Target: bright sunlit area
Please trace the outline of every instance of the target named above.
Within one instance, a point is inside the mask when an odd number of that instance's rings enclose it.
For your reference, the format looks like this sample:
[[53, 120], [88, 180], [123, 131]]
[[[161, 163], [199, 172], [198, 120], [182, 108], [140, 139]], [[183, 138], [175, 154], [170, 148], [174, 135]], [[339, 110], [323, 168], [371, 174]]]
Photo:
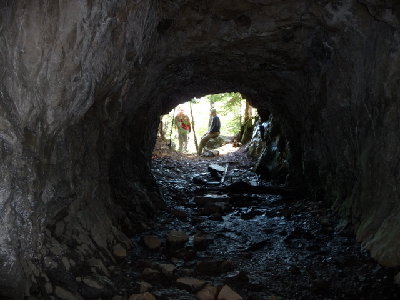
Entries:
[[[242, 145], [249, 141], [251, 137], [251, 130], [257, 116], [257, 110], [251, 107], [241, 94], [236, 92], [224, 93], [208, 95], [200, 98], [195, 98], [176, 107], [167, 114], [162, 116], [157, 139], [163, 141], [166, 146], [172, 150], [184, 153], [195, 154], [201, 151], [201, 156], [212, 156], [223, 155], [237, 150]], [[201, 139], [210, 132], [211, 128], [211, 133], [219, 129], [219, 134], [211, 134], [212, 137], [202, 146]], [[218, 120], [220, 124], [218, 128]]]

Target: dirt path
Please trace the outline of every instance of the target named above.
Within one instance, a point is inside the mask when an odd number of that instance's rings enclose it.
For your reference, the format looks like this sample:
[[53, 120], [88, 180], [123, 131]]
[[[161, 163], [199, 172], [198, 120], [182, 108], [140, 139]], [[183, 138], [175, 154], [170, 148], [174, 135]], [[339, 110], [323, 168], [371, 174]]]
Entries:
[[[166, 209], [155, 221], [153, 226], [134, 240], [136, 245], [130, 253], [128, 262], [121, 265], [125, 280], [129, 277], [129, 285], [121, 283], [120, 294], [124, 297], [147, 290], [158, 299], [182, 300], [195, 299], [199, 289], [198, 299], [218, 299], [239, 300], [238, 294], [244, 299], [400, 299], [399, 288], [393, 284], [393, 277], [400, 270], [381, 267], [374, 262], [347, 231], [339, 230], [333, 213], [320, 202], [311, 202], [289, 190], [275, 189], [273, 194], [265, 194], [269, 189], [268, 183], [262, 182], [251, 170], [252, 162], [241, 153], [206, 159], [170, 152], [170, 155], [155, 155], [153, 162], [153, 170], [166, 201]], [[218, 164], [223, 168], [212, 177], [208, 170], [209, 164]], [[224, 176], [224, 186], [217, 183]], [[145, 299], [154, 299], [149, 293]]]

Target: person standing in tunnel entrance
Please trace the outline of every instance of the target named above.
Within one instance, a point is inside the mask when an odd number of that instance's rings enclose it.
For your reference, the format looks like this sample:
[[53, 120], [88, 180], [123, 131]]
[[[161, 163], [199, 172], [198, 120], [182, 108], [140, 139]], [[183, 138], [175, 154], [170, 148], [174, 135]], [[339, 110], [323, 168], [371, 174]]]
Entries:
[[203, 148], [211, 138], [215, 138], [219, 136], [220, 132], [221, 123], [216, 111], [216, 109], [211, 109], [210, 113], [212, 117], [212, 121], [209, 130], [202, 138], [199, 145], [198, 151], [198, 155], [201, 155], [202, 153]]
[[189, 117], [186, 115], [183, 108], [180, 108], [178, 113], [175, 118], [175, 124], [177, 128], [178, 132], [179, 147], [179, 151], [182, 152], [182, 151], [187, 152], [188, 137], [188, 133], [192, 132], [191, 131], [191, 125]]

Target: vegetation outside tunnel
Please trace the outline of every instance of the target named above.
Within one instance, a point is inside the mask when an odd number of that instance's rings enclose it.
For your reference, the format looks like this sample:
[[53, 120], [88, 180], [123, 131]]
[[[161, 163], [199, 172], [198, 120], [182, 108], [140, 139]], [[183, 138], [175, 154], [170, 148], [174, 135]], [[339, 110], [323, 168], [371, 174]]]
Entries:
[[249, 134], [251, 138], [251, 132], [254, 124], [254, 120], [257, 116], [257, 110], [251, 107], [246, 99], [238, 92], [227, 92], [225, 93], [213, 94], [198, 98], [194, 98], [189, 101], [179, 105], [172, 110], [166, 115], [162, 116], [159, 135], [166, 140], [172, 140], [172, 146], [177, 145], [177, 132], [174, 126], [173, 121], [174, 116], [178, 113], [178, 110], [183, 108], [186, 114], [190, 117], [195, 129], [189, 136], [189, 152], [194, 152], [194, 138], [193, 134], [196, 134], [198, 141], [207, 131], [210, 124], [210, 117], [209, 113], [210, 109], [215, 108], [221, 120], [221, 135], [230, 139], [245, 143], [249, 141]]

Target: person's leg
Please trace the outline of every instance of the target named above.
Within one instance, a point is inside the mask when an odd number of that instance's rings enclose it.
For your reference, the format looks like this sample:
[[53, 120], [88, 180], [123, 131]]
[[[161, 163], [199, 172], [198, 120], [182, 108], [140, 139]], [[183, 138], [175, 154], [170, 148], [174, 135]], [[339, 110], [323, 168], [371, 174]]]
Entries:
[[202, 152], [203, 148], [204, 147], [208, 140], [207, 138], [208, 134], [206, 135], [204, 135], [201, 140], [199, 144], [198, 153], [199, 156]]
[[200, 155], [201, 154], [204, 147], [211, 138], [214, 138], [219, 136], [219, 133], [217, 132], [211, 132], [213, 133], [209, 133], [206, 135], [201, 139], [198, 151], [198, 155]]
[[179, 146], [179, 150], [177, 151], [182, 152], [183, 140], [183, 135], [182, 133], [178, 133]]
[[187, 133], [183, 133], [182, 136], [183, 140], [182, 143], [183, 147], [182, 148], [184, 152], [188, 152], [187, 151], [188, 138]]
[[218, 137], [220, 133], [218, 132], [214, 132], [209, 134], [210, 136], [210, 138], [214, 138]]

